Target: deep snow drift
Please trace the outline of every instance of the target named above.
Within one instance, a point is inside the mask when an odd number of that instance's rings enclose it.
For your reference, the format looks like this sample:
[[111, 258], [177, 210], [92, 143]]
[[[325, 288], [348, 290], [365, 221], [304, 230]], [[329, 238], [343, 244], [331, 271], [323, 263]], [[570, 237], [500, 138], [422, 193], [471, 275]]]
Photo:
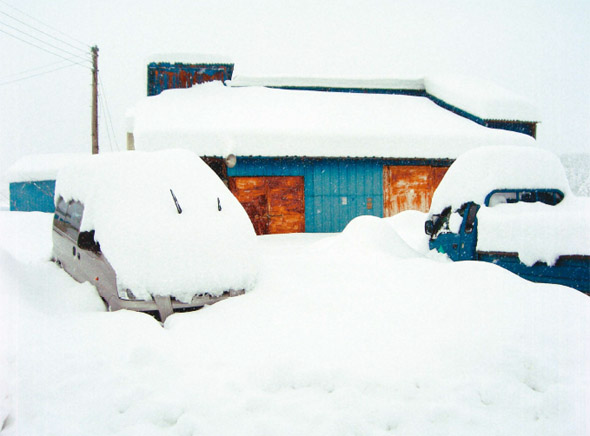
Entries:
[[[385, 220], [362, 218], [340, 235], [283, 235], [258, 238], [265, 254], [257, 287], [246, 295], [227, 300], [197, 312], [171, 315], [163, 327], [146, 314], [124, 311], [107, 313], [91, 285], [77, 283], [50, 261], [50, 214], [2, 212], [0, 218], [2, 233], [0, 260], [0, 415], [6, 435], [323, 435], [586, 435], [590, 426], [587, 412], [590, 395], [590, 299], [567, 287], [529, 283], [492, 264], [468, 262], [439, 262], [423, 257], [423, 213], [413, 212]], [[384, 233], [389, 244], [380, 244], [375, 236]], [[391, 225], [401, 237], [384, 228], [383, 223]]]

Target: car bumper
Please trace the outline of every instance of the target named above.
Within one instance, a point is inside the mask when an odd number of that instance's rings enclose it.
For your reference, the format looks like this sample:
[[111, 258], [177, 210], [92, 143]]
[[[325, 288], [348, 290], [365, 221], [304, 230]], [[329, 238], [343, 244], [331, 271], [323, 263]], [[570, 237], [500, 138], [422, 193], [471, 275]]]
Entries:
[[208, 294], [195, 295], [190, 303], [181, 302], [170, 296], [154, 296], [154, 299], [149, 301], [143, 300], [125, 300], [114, 296], [108, 305], [114, 310], [124, 309], [151, 313], [158, 316], [161, 322], [164, 322], [166, 318], [175, 312], [180, 312], [196, 310], [204, 306], [213, 304], [231, 297], [243, 295], [246, 290], [233, 290], [233, 289], [216, 296]]

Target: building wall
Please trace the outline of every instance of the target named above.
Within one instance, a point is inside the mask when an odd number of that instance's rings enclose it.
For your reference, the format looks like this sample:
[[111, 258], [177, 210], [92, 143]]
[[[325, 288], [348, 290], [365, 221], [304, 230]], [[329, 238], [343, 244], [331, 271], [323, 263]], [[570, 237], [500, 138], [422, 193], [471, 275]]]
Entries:
[[237, 166], [228, 169], [227, 177], [264, 176], [304, 176], [305, 222], [305, 232], [340, 232], [353, 218], [362, 215], [384, 216], [383, 199], [384, 176], [383, 167], [390, 165], [419, 165], [439, 167], [449, 167], [451, 160], [397, 159], [357, 159], [335, 158], [276, 158], [254, 157], [238, 157]]
[[234, 64], [189, 64], [183, 63], [153, 62], [148, 64], [147, 91], [148, 96], [158, 95], [163, 91], [168, 89], [183, 88], [189, 88], [194, 85], [214, 81], [222, 81], [231, 80], [233, 73]]
[[54, 213], [54, 207], [55, 180], [44, 180], [42, 181], [18, 182], [10, 183], [9, 187], [10, 201], [10, 211], [37, 211]]

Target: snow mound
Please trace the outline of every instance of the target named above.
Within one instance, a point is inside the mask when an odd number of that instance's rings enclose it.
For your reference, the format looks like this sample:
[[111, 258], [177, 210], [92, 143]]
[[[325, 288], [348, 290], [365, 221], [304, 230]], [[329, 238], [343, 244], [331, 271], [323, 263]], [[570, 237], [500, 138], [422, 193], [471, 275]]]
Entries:
[[[130, 152], [93, 156], [61, 171], [57, 179], [56, 196], [61, 195], [66, 200], [80, 200], [85, 206], [81, 230], [93, 230], [104, 254], [117, 273], [118, 286], [132, 289], [137, 298], [148, 298], [152, 295], [171, 295], [182, 301], [189, 301], [197, 291], [217, 295], [228, 289], [251, 289], [255, 281], [257, 268], [256, 239], [252, 225], [244, 209], [213, 171], [194, 153], [182, 149], [150, 153]], [[171, 189], [178, 200], [182, 213], [177, 212]]]
[[424, 230], [424, 224], [427, 214], [423, 212], [415, 210], [405, 210], [391, 217], [384, 218], [384, 221], [388, 223], [400, 236], [408, 245], [418, 252], [423, 254], [427, 254], [429, 250], [428, 241], [428, 237]]
[[331, 248], [340, 251], [371, 252], [383, 254], [398, 258], [414, 258], [421, 255], [409, 245], [385, 219], [368, 215], [357, 217], [350, 221], [341, 234], [334, 238], [330, 238]]
[[461, 155], [450, 167], [434, 194], [431, 205], [429, 215], [438, 213], [447, 206], [457, 209], [463, 204], [470, 201], [483, 205], [485, 198], [493, 189], [557, 189], [562, 191], [566, 197], [572, 193], [563, 167], [558, 157], [551, 152], [533, 147], [511, 146], [493, 146], [491, 147], [482, 147], [468, 151]]

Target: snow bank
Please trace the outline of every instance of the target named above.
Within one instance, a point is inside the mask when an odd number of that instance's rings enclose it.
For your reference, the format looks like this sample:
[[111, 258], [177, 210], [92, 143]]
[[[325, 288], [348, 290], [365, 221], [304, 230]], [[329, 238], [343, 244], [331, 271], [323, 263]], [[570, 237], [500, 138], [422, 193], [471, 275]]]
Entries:
[[[150, 294], [171, 295], [182, 301], [189, 301], [196, 292], [207, 292], [214, 295], [229, 289], [252, 289], [256, 275], [256, 240], [252, 225], [244, 209], [216, 175], [198, 156], [189, 151], [174, 150], [154, 153], [130, 152], [93, 156], [61, 171], [57, 179], [56, 196], [61, 194], [66, 200], [74, 199], [82, 201], [85, 206], [81, 229], [94, 231], [103, 252], [117, 273], [118, 287], [131, 288], [138, 299], [150, 298]], [[170, 189], [175, 193], [183, 213], [178, 213]]]
[[426, 220], [427, 214], [416, 210], [405, 210], [391, 217], [384, 218], [385, 222], [392, 226], [404, 241], [411, 247], [418, 252], [425, 255], [429, 253], [429, 239], [424, 230], [424, 223]]
[[324, 245], [332, 250], [336, 250], [342, 253], [349, 250], [353, 256], [358, 256], [358, 252], [366, 252], [372, 255], [378, 254], [400, 258], [411, 258], [422, 256], [408, 244], [385, 219], [373, 216], [367, 215], [357, 217], [350, 221], [345, 228], [342, 233], [333, 238], [321, 242], [320, 244]]
[[[261, 274], [254, 291], [195, 312], [171, 314], [163, 327], [148, 315], [130, 311], [105, 312], [96, 293], [90, 298], [91, 285], [77, 283], [53, 263], [35, 261], [28, 266], [0, 253], [0, 332], [6, 332], [8, 341], [0, 341], [0, 418], [8, 416], [2, 436], [25, 435], [307, 435], [312, 436], [377, 435], [531, 436], [586, 435], [590, 425], [587, 409], [590, 381], [587, 365], [590, 348], [590, 299], [567, 287], [530, 283], [494, 265], [480, 262], [439, 263], [423, 258], [398, 258], [383, 255], [383, 250], [356, 251], [354, 242], [342, 253], [342, 247], [324, 248], [304, 234], [260, 237], [263, 252]], [[35, 233], [25, 218], [12, 229], [17, 234]], [[84, 295], [77, 304], [72, 304], [75, 294]], [[39, 246], [34, 252], [45, 252], [48, 246]]]
[[58, 172], [63, 167], [76, 165], [77, 161], [87, 156], [87, 155], [76, 153], [57, 153], [53, 154], [38, 154], [25, 156], [16, 161], [7, 171], [6, 176], [8, 183], [47, 180], [55, 180]]
[[425, 91], [449, 104], [465, 111], [482, 119], [491, 120], [505, 120], [540, 121], [540, 117], [536, 109], [531, 102], [518, 94], [490, 82], [465, 76], [442, 76], [425, 77], [424, 82]]
[[531, 147], [506, 147], [488, 147], [472, 150], [460, 156], [451, 166], [433, 195], [429, 215], [441, 212], [445, 207], [450, 206], [455, 210], [466, 202], [472, 201], [483, 206], [485, 198], [493, 189], [557, 189], [562, 191], [567, 197], [571, 192], [564, 169], [558, 157], [549, 151]]
[[207, 83], [190, 89], [168, 90], [157, 96], [145, 98], [132, 110], [136, 150], [154, 150], [172, 147], [191, 149], [200, 155], [221, 156], [234, 155], [243, 156], [402, 157], [453, 158], [474, 147], [488, 145], [533, 145], [534, 141], [531, 137], [513, 132], [486, 128], [441, 108], [426, 98], [395, 95], [358, 94], [284, 90], [254, 87], [233, 88], [217, 83]]
[[497, 251], [518, 253], [519, 259], [525, 264], [530, 266], [539, 260], [552, 266], [561, 255], [590, 255], [590, 198], [578, 198], [570, 196], [554, 207], [541, 203], [530, 203], [500, 204], [493, 207], [482, 207], [478, 212], [478, 232], [477, 249], [481, 251]]

